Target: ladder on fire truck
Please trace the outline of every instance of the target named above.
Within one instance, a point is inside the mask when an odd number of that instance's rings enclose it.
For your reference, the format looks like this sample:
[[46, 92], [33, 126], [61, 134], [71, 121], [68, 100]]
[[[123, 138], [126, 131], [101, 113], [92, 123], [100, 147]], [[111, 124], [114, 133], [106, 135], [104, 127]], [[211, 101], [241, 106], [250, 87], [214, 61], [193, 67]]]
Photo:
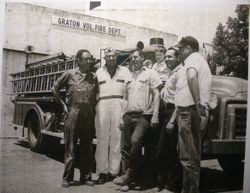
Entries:
[[[12, 80], [11, 79], [12, 87], [12, 93], [15, 97], [12, 101], [15, 105], [16, 123], [13, 127], [22, 127], [24, 137], [24, 128], [27, 127], [29, 142], [35, 150], [41, 146], [43, 138], [41, 136], [45, 135], [60, 138], [63, 142], [64, 135], [63, 130], [64, 120], [64, 116], [58, 107], [54, 100], [51, 89], [58, 78], [66, 71], [74, 69], [78, 66], [75, 56], [67, 57], [62, 53], [59, 54], [48, 56], [26, 64], [26, 70], [11, 74]], [[93, 67], [101, 60], [96, 59], [91, 56], [91, 66]], [[61, 89], [63, 95], [65, 95], [65, 89]], [[33, 118], [37, 120], [32, 122]], [[30, 115], [34, 113], [34, 117]]]
[[58, 54], [34, 61], [26, 65], [26, 71], [10, 74], [12, 77], [11, 83], [12, 81], [12, 88], [13, 94], [21, 95], [22, 94], [33, 94], [46, 93], [51, 92], [51, 89], [55, 81], [67, 70], [73, 69], [77, 67], [77, 65], [75, 57], [70, 57], [72, 58], [67, 57], [62, 53]]

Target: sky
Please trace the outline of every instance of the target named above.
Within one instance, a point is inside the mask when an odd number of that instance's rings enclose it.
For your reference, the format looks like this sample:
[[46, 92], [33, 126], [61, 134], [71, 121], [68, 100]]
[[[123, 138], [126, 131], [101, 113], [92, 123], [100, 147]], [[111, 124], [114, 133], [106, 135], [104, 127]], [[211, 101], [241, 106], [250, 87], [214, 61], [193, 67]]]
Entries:
[[6, 0], [6, 2], [25, 2], [38, 5], [80, 13], [113, 20], [150, 28], [178, 35], [179, 40], [182, 36], [191, 35], [195, 37], [201, 43], [211, 43], [215, 35], [216, 28], [220, 22], [225, 25], [228, 16], [235, 17], [235, 11], [237, 3], [249, 3], [250, 0], [208, 0], [204, 1], [194, 0], [151, 0], [125, 0], [121, 1], [115, 0], [101, 0], [101, 6], [93, 10], [89, 11], [89, 2], [92, 0], [72, 0], [70, 1], [62, 0]]

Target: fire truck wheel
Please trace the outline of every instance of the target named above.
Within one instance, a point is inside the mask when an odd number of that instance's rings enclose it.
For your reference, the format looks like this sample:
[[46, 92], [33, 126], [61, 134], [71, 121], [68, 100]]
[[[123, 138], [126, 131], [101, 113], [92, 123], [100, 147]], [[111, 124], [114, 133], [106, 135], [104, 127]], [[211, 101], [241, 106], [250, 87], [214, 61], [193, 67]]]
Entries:
[[243, 156], [235, 155], [231, 155], [229, 156], [223, 156], [218, 158], [218, 161], [220, 165], [224, 172], [228, 173], [229, 174], [242, 174], [244, 170], [244, 158]]
[[31, 116], [28, 122], [28, 140], [31, 150], [36, 152], [40, 152], [42, 150], [43, 142], [43, 137], [44, 137], [42, 133], [41, 134], [41, 129], [39, 121], [36, 115], [32, 115], [34, 116]]

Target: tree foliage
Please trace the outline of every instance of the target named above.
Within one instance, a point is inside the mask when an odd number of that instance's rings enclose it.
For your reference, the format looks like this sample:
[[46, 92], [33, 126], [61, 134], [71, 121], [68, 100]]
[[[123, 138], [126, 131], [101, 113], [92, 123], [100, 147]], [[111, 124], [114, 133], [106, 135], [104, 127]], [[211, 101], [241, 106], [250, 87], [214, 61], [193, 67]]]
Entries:
[[247, 5], [238, 5], [235, 11], [237, 16], [236, 18], [228, 17], [227, 21], [225, 25], [219, 24], [217, 28], [215, 37], [213, 40], [213, 54], [209, 58], [211, 68], [214, 74], [227, 75], [239, 77], [247, 79], [248, 75], [248, 30], [249, 8]]

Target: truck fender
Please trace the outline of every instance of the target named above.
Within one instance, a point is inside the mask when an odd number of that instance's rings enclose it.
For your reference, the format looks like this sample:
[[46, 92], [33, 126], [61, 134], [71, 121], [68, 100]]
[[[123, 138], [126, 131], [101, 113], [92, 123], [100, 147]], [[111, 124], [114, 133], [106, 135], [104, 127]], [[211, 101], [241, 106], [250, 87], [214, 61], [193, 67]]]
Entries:
[[41, 129], [41, 130], [45, 128], [44, 113], [37, 103], [33, 102], [35, 103], [28, 103], [31, 105], [28, 109], [24, 117], [24, 126], [27, 127], [29, 118], [32, 113], [36, 113], [37, 117], [38, 117]]

